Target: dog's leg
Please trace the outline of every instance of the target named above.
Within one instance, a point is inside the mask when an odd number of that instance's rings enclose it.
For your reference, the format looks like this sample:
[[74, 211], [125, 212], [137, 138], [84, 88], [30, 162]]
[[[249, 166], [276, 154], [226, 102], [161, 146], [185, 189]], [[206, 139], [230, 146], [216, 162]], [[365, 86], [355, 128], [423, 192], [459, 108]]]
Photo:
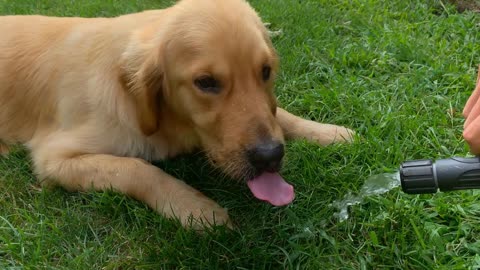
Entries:
[[227, 211], [198, 191], [183, 182], [169, 175], [160, 169], [140, 159], [98, 154], [75, 154], [71, 151], [67, 152], [50, 147], [37, 151], [32, 151], [35, 170], [39, 176], [44, 186], [53, 186], [58, 185], [69, 191], [86, 191], [93, 190], [102, 191], [110, 189], [127, 195], [145, 203], [150, 207], [167, 217], [174, 217], [179, 219], [186, 228], [192, 225], [193, 229], [202, 230], [204, 226], [225, 224], [231, 227]]
[[347, 128], [340, 126], [329, 124], [324, 124], [304, 119], [294, 115], [281, 108], [277, 108], [277, 120], [282, 128], [287, 139], [305, 139], [322, 145], [326, 145], [338, 142], [351, 142], [353, 139], [354, 132]]
[[0, 142], [0, 156], [6, 157], [9, 153], [9, 146], [1, 141]]

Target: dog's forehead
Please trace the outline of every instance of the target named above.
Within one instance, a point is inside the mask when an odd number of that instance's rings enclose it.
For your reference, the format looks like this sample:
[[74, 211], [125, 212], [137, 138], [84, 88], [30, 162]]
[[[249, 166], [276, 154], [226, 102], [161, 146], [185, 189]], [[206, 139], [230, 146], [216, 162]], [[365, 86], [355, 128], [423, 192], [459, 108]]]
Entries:
[[268, 36], [267, 31], [256, 11], [244, 0], [201, 0], [197, 2], [184, 1], [179, 7], [173, 23], [169, 26], [174, 34], [183, 44], [176, 45], [186, 45], [192, 49], [200, 49], [205, 50], [205, 48], [217, 47], [222, 44], [224, 49], [232, 49], [238, 51], [239, 49], [249, 47], [253, 49], [256, 46], [263, 46], [265, 50], [268, 50], [267, 43]]
[[263, 36], [261, 30], [253, 26], [237, 25], [229, 25], [231, 27], [210, 25], [196, 26], [198, 27], [186, 29], [189, 31], [179, 35], [175, 42], [171, 44], [168, 54], [174, 57], [176, 64], [182, 62], [196, 70], [196, 61], [199, 65], [208, 66], [208, 69], [229, 69], [233, 67], [241, 68], [241, 65], [245, 65], [245, 69], [253, 66], [258, 67], [266, 63], [271, 63], [275, 56], [275, 52], [272, 50]]
[[228, 29], [218, 29], [214, 32], [212, 32], [210, 37], [202, 41], [207, 48], [214, 53], [217, 52], [222, 54], [230, 59], [238, 59], [244, 61], [261, 58], [269, 57], [271, 53], [266, 41], [263, 37], [259, 29], [251, 26], [241, 25], [233, 25]]
[[[188, 5], [181, 9], [174, 23], [170, 26], [172, 30], [166, 55], [176, 67], [186, 73], [196, 73], [202, 70], [206, 71], [223, 70], [225, 74], [233, 68], [238, 72], [249, 72], [253, 68], [258, 71], [262, 65], [271, 63], [272, 68], [276, 66], [276, 54], [270, 41], [265, 27], [256, 13], [246, 2], [239, 0], [231, 0], [219, 2], [211, 0], [202, 0], [203, 5]], [[233, 2], [237, 8], [230, 8]]]

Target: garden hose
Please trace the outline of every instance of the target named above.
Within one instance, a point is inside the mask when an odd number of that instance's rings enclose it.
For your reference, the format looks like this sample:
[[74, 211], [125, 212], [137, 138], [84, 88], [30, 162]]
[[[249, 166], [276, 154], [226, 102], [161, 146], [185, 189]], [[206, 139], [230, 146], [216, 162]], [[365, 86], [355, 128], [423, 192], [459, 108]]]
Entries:
[[433, 161], [428, 159], [407, 161], [400, 165], [400, 177], [402, 190], [406, 193], [413, 194], [421, 194], [450, 191], [472, 189], [476, 189], [480, 188], [480, 157], [463, 158], [457, 157]]

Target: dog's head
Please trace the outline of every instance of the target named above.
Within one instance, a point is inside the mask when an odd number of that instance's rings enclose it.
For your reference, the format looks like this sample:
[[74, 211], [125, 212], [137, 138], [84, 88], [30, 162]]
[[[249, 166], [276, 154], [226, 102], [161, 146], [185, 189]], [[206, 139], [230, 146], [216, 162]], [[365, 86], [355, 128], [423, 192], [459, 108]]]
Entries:
[[267, 30], [254, 10], [244, 0], [183, 0], [171, 9], [162, 23], [138, 33], [137, 39], [146, 41], [137, 46], [141, 56], [134, 58], [140, 68], [132, 68], [136, 75], [133, 92], [137, 95], [137, 112], [140, 126], [145, 134], [152, 134], [157, 130], [162, 112], [168, 109], [176, 118], [190, 126], [212, 163], [234, 178], [248, 181], [250, 187], [256, 196], [261, 198], [270, 192], [284, 192], [288, 198], [270, 200], [273, 204], [280, 205], [294, 198], [292, 187], [285, 183], [278, 174], [284, 154], [284, 136], [276, 118], [276, 100], [273, 92], [275, 76], [278, 71], [278, 59], [269, 37]]

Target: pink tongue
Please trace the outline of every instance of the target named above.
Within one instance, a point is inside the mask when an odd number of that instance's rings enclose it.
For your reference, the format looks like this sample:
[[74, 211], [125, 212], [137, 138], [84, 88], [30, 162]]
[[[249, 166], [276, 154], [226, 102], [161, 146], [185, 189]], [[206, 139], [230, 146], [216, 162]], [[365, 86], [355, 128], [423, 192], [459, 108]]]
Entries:
[[255, 197], [261, 200], [267, 201], [276, 206], [281, 206], [286, 205], [292, 202], [295, 196], [293, 186], [284, 181], [284, 179], [277, 173], [263, 173], [257, 177], [247, 182], [248, 186]]

